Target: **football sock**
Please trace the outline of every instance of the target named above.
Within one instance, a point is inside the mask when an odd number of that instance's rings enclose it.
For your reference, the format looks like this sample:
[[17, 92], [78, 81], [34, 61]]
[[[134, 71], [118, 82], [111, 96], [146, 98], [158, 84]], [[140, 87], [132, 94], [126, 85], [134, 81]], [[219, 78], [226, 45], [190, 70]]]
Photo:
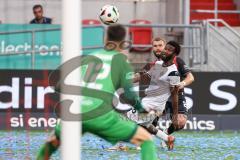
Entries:
[[161, 130], [158, 130], [157, 134], [155, 135], [158, 137], [164, 140], [164, 141], [168, 141], [168, 135]]
[[167, 132], [169, 135], [173, 133], [175, 131], [176, 131], [172, 123], [167, 130]]
[[142, 142], [144, 143], [141, 145], [141, 160], [157, 160], [156, 149], [153, 141], [149, 140], [149, 141]]
[[41, 148], [37, 156], [37, 160], [48, 160], [52, 154], [56, 151], [58, 147], [53, 146], [51, 143], [45, 143]]
[[158, 124], [159, 118], [161, 118], [157, 116], [153, 121], [152, 124], [153, 125], [156, 127]]

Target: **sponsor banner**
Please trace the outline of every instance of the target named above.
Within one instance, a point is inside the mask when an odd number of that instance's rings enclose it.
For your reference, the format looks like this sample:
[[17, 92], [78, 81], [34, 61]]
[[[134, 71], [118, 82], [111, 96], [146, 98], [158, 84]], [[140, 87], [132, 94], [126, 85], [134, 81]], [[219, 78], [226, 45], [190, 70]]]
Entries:
[[[193, 114], [195, 115], [189, 115], [188, 118], [187, 122], [185, 126], [184, 130], [195, 131], [209, 131], [228, 130], [240, 130], [240, 124], [236, 122], [239, 120], [240, 116], [240, 115], [197, 115]], [[159, 124], [160, 128], [168, 128], [168, 127], [171, 122], [169, 119], [164, 119], [163, 117], [163, 119], [159, 121]]]
[[[0, 76], [1, 74], [0, 83], [0, 130], [7, 129], [5, 130], [18, 129], [45, 129], [55, 127], [57, 115], [55, 113], [55, 109], [59, 100], [59, 94], [55, 90], [54, 86], [49, 86], [49, 76], [52, 71], [50, 70], [0, 70]], [[59, 78], [59, 74], [54, 78], [57, 84]], [[51, 85], [55, 85], [54, 83]]]
[[[51, 74], [51, 71], [45, 70], [0, 70], [0, 76], [1, 74], [0, 83], [0, 112], [28, 112], [33, 113], [31, 112], [51, 113], [54, 111], [54, 107], [59, 100], [59, 97], [55, 90], [54, 86], [49, 86], [49, 74]], [[57, 76], [56, 79], [60, 79]]]
[[[60, 25], [36, 24], [1, 24], [0, 27], [1, 33], [7, 32], [5, 34], [1, 34], [0, 37], [0, 69], [31, 69], [34, 67], [36, 69], [53, 69], [57, 68], [60, 64], [61, 60], [61, 54], [60, 50], [62, 50], [61, 34]], [[96, 46], [101, 48], [104, 44], [104, 33], [105, 31], [103, 26], [84, 26], [82, 29], [82, 46], [84, 49], [82, 54], [87, 54], [97, 50]], [[34, 66], [32, 66], [32, 50], [36, 51], [35, 52], [34, 57], [35, 61]], [[6, 53], [17, 53], [10, 56]]]
[[[37, 24], [31, 25], [33, 24], [1, 24], [0, 28], [1, 32], [21, 32], [16, 34], [0, 34], [0, 54], [11, 52], [18, 52], [34, 50], [42, 56], [59, 56], [60, 54], [59, 50], [62, 49], [61, 34], [60, 25]], [[82, 47], [102, 46], [104, 42], [104, 27], [83, 27], [82, 34]], [[34, 40], [34, 46], [32, 46], [32, 32], [29, 31], [35, 31]], [[49, 52], [48, 50], [53, 50]]]
[[16, 31], [19, 32], [23, 31], [23, 33], [13, 34], [1, 34], [0, 37], [0, 54], [6, 53], [9, 52], [16, 52], [29, 51], [32, 49], [36, 49], [34, 50], [39, 51], [42, 56], [49, 55], [53, 56], [55, 55], [59, 56], [60, 55], [59, 51], [53, 52], [45, 52], [43, 51], [50, 50], [60, 50], [61, 48], [61, 40], [60, 42], [61, 37], [60, 30], [52, 30], [37, 32], [35, 32], [34, 39], [34, 46], [32, 46], [32, 34], [31, 32], [27, 32], [25, 31], [38, 30], [44, 30], [49, 29], [60, 28], [60, 25], [47, 25], [45, 26], [41, 24], [37, 25], [25, 24], [4, 24], [0, 26], [1, 32], [12, 32]]
[[[57, 121], [55, 111], [55, 107], [59, 101], [59, 95], [54, 87], [49, 85], [49, 76], [52, 71], [50, 70], [0, 70], [0, 129], [37, 129], [50, 128], [54, 127]], [[185, 90], [188, 107], [192, 107], [192, 111], [189, 116], [189, 120], [186, 126], [186, 129], [191, 130], [238, 130], [240, 127], [236, 122], [240, 117], [240, 108], [239, 104], [240, 96], [240, 73], [194, 73], [195, 78], [195, 82]], [[164, 119], [160, 124], [162, 127], [166, 126], [171, 122]], [[56, 74], [55, 83], [59, 83], [59, 74]]]
[[5, 113], [1, 112], [0, 114], [1, 118], [0, 125], [0, 130], [42, 130], [54, 128], [59, 120], [57, 117], [54, 113], [47, 114], [47, 113], [36, 112], [30, 113], [32, 112], [11, 112]]
[[[51, 129], [55, 127], [59, 120], [55, 114], [33, 113], [26, 112], [21, 113], [17, 112], [9, 112], [8, 114], [4, 113], [0, 113], [1, 119], [0, 124], [0, 130], [44, 130]], [[190, 115], [185, 126], [184, 130], [191, 131], [208, 131], [229, 130], [234, 130], [239, 131], [240, 129], [240, 124], [236, 122], [240, 119], [240, 115]], [[159, 126], [163, 129], [168, 128], [171, 123], [171, 122], [169, 118], [164, 118], [159, 121]]]
[[193, 114], [240, 114], [240, 72], [234, 72], [236, 73], [230, 72], [196, 72], [198, 73], [193, 73], [195, 77], [194, 83], [185, 89], [186, 98], [188, 107], [192, 108]]

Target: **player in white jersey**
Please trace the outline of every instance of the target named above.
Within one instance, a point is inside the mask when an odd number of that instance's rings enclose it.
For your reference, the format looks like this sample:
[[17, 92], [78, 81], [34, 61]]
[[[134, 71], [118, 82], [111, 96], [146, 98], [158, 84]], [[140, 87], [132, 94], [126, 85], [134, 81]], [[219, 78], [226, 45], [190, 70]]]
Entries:
[[162, 61], [156, 61], [155, 65], [145, 74], [148, 74], [151, 79], [149, 87], [145, 90], [146, 97], [142, 98], [142, 103], [146, 111], [157, 111], [161, 113], [162, 113], [165, 108], [166, 103], [168, 99], [171, 95], [171, 91], [172, 87], [177, 86], [180, 82], [180, 78], [176, 67], [175, 64], [166, 64]]
[[[178, 86], [180, 82], [180, 79], [176, 65], [173, 63], [173, 59], [180, 49], [180, 46], [175, 41], [171, 41], [166, 44], [164, 49], [159, 56], [160, 56], [161, 60], [155, 62], [149, 71], [141, 73], [141, 76], [137, 75], [134, 78], [134, 82], [138, 82], [142, 76], [146, 79], [150, 79], [150, 85], [146, 88], [145, 93], [146, 96], [142, 99], [142, 103], [144, 108], [147, 112], [154, 112], [157, 116], [161, 115], [165, 108], [166, 103], [171, 95], [173, 103], [173, 125], [177, 125], [178, 103]], [[152, 124], [154, 117], [152, 114], [147, 114], [143, 115], [141, 114], [136, 117], [136, 113], [132, 114], [132, 111], [128, 112], [128, 117], [144, 127], [151, 133], [162, 139], [167, 142], [169, 150], [173, 148], [173, 142], [175, 138], [173, 136], [169, 135], [158, 129]]]

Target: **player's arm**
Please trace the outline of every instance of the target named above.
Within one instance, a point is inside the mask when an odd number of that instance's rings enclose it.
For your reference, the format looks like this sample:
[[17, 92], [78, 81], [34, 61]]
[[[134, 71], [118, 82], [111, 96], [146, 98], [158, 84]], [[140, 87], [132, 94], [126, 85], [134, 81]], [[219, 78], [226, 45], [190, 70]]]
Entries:
[[120, 89], [118, 88], [123, 88], [124, 90], [124, 94], [119, 97], [121, 97], [123, 98], [136, 109], [140, 111], [144, 111], [139, 98], [136, 94], [132, 89], [133, 89], [132, 78], [133, 80], [134, 73], [131, 66], [130, 65], [127, 61], [127, 57], [126, 56], [122, 54], [118, 54], [113, 58], [112, 65], [112, 78], [113, 84], [116, 90]]
[[192, 73], [190, 72], [186, 74], [186, 76], [182, 82], [181, 80], [181, 83], [179, 87], [181, 88], [179, 89], [181, 89], [193, 83], [194, 81], [194, 77]]
[[133, 83], [140, 82], [144, 84], [145, 85], [150, 83], [151, 77], [151, 72], [150, 71], [148, 72], [144, 71], [140, 71], [140, 72], [134, 74], [133, 81]]
[[172, 86], [171, 89], [172, 104], [173, 106], [173, 117], [174, 115], [173, 120], [176, 115], [177, 118], [178, 110], [178, 95], [179, 87], [177, 86]]
[[176, 128], [177, 130], [178, 124], [178, 94], [179, 88], [178, 86], [175, 86], [171, 87], [171, 92], [172, 102], [173, 112], [172, 119], [172, 123], [175, 129]]
[[190, 69], [189, 68], [181, 58], [177, 57], [177, 62], [180, 74], [184, 76], [185, 78], [183, 79], [179, 85], [179, 89], [181, 89], [193, 83], [194, 81], [194, 77]]
[[145, 81], [145, 77], [147, 76], [147, 71], [149, 71], [151, 69], [152, 65], [152, 63], [147, 63], [139, 72], [135, 73], [133, 79], [133, 83], [140, 82], [141, 80]]
[[173, 125], [176, 126], [177, 126], [178, 108], [178, 93], [179, 89], [180, 77], [178, 72], [176, 71], [171, 72], [168, 76], [169, 80], [169, 82], [171, 87], [170, 88], [172, 101], [173, 109], [173, 119], [172, 117]]

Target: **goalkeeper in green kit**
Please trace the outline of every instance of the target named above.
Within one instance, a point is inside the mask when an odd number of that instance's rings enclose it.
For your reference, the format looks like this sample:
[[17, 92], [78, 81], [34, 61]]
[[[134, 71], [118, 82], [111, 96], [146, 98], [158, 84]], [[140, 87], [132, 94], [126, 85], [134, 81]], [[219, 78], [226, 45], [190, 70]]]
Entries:
[[[120, 113], [117, 113], [113, 108], [112, 102], [108, 101], [109, 97], [105, 100], [103, 97], [102, 99], [91, 97], [89, 91], [84, 91], [83, 89], [82, 94], [83, 96], [81, 105], [83, 113], [87, 113], [98, 109], [102, 109], [102, 114], [96, 115], [90, 115], [91, 118], [82, 118], [82, 127], [83, 133], [89, 132], [102, 138], [114, 144], [120, 141], [129, 142], [138, 146], [141, 146], [141, 160], [155, 160], [157, 159], [155, 146], [150, 133], [149, 133], [143, 128], [139, 126], [134, 122], [122, 119]], [[134, 102], [132, 106], [140, 112], [145, 112], [138, 98], [130, 89], [132, 86], [132, 77], [130, 77], [132, 70], [127, 61], [127, 57], [122, 52], [120, 45], [124, 40], [126, 35], [126, 31], [124, 27], [120, 25], [112, 25], [107, 28], [106, 44], [111, 44], [113, 50], [106, 49], [95, 52], [89, 55], [94, 56], [102, 61], [102, 66], [99, 73], [95, 77], [93, 82], [87, 79], [92, 79], [91, 74], [87, 73], [88, 69], [86, 65], [81, 66], [81, 72], [83, 79], [83, 85], [88, 88], [106, 92], [113, 96], [117, 89], [123, 88], [125, 96], [129, 101]], [[42, 147], [38, 153], [37, 160], [45, 160], [49, 159], [52, 153], [57, 150], [60, 144], [60, 134], [61, 126], [58, 124], [55, 129], [55, 131], [48, 140]], [[106, 105], [103, 106], [103, 101]], [[111, 110], [106, 109], [111, 107]]]

